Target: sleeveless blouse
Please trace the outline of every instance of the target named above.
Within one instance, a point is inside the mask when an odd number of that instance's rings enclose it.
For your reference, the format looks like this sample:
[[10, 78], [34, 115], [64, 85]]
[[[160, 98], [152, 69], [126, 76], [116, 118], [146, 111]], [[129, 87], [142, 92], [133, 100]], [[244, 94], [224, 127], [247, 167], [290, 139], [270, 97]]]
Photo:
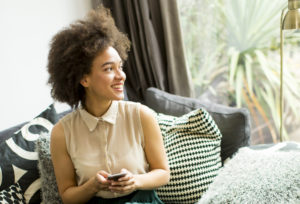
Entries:
[[[66, 142], [67, 150], [73, 163], [76, 173], [77, 184], [81, 185], [96, 174], [100, 170], [104, 170], [111, 174], [119, 173], [123, 167], [135, 174], [143, 174], [147, 172], [149, 167], [144, 151], [144, 136], [140, 118], [140, 104], [126, 101], [113, 101], [106, 113], [99, 118], [92, 115], [82, 108], [79, 108], [65, 116], [60, 121], [63, 126]], [[105, 198], [112, 198], [126, 195], [132, 192], [124, 194], [115, 193], [108, 191], [100, 191], [95, 195]]]

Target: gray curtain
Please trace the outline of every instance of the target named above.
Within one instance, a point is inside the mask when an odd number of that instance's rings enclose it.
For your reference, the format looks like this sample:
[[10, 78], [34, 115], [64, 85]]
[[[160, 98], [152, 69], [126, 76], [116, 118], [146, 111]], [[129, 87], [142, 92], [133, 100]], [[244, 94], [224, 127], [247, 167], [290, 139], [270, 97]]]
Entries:
[[132, 43], [132, 48], [125, 66], [125, 71], [127, 75], [126, 88], [127, 93], [130, 100], [143, 102], [145, 91], [148, 87], [155, 87], [167, 92], [183, 96], [193, 96], [193, 92], [189, 70], [186, 63], [183, 49], [183, 45], [180, 27], [177, 4], [176, 0], [93, 0], [93, 6], [96, 7], [101, 3], [106, 7], [110, 9], [115, 20], [116, 24], [121, 31], [127, 34]]

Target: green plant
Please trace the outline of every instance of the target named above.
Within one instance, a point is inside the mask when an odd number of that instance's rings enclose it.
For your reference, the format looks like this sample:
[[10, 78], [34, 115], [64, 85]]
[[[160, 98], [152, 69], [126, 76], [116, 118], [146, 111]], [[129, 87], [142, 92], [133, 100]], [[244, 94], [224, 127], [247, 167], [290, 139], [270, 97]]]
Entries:
[[[257, 126], [259, 126], [258, 113], [260, 114], [268, 128], [274, 142], [278, 141], [277, 140], [276, 132], [272, 125], [272, 120], [278, 131], [280, 123], [279, 116], [279, 89], [280, 83], [279, 78], [280, 74], [279, 59], [279, 54], [273, 54], [278, 51], [278, 46], [272, 48], [275, 50], [270, 50], [273, 41], [279, 38], [279, 21], [281, 10], [286, 6], [287, 0], [250, 0], [227, 0], [225, 6], [219, 6], [221, 12], [224, 17], [224, 22], [228, 28], [228, 38], [229, 76], [228, 80], [238, 107], [247, 105]], [[299, 115], [296, 109], [300, 96], [299, 91], [300, 85], [287, 68], [284, 72], [284, 80], [286, 88], [284, 93], [285, 101], [289, 101], [285, 106], [286, 111], [293, 115], [294, 118], [299, 121]], [[287, 134], [284, 130], [284, 137], [287, 138]], [[270, 57], [272, 53], [275, 59]]]
[[222, 26], [214, 16], [218, 15], [216, 8], [216, 2], [219, 0], [204, 0], [200, 1], [190, 0], [177, 0], [180, 13], [181, 26], [184, 39], [186, 57], [191, 73], [194, 85], [201, 88], [201, 90], [205, 90], [220, 72], [219, 68], [221, 62], [219, 61], [226, 43], [219, 41], [218, 35], [221, 33]]
[[[274, 142], [277, 141], [276, 133], [279, 128], [279, 88], [280, 84], [279, 49], [279, 27], [281, 10], [287, 5], [287, 0], [204, 0], [200, 2], [195, 0], [178, 0], [181, 15], [184, 39], [188, 61], [191, 67], [192, 76], [194, 84], [201, 87], [201, 91], [206, 90], [217, 76], [221, 76], [226, 79], [227, 89], [220, 90], [227, 92], [229, 99], [233, 100], [230, 104], [234, 104], [239, 107], [247, 106], [250, 111], [256, 127], [261, 127], [263, 121], [263, 126], [267, 126]], [[299, 107], [300, 109], [300, 83], [290, 69], [284, 69], [284, 80], [285, 84], [284, 97], [285, 102], [284, 119], [287, 128], [300, 122]], [[300, 40], [295, 40], [291, 43], [299, 44]], [[287, 138], [287, 133], [284, 128], [284, 137]], [[261, 129], [258, 134], [263, 135]], [[200, 18], [202, 23], [198, 24]]]

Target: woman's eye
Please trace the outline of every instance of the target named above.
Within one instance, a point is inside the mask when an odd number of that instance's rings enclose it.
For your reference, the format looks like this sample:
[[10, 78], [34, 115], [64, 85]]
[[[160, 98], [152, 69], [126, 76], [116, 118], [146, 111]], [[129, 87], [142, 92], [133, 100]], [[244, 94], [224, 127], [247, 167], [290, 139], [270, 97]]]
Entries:
[[111, 67], [107, 68], [105, 68], [104, 71], [112, 71], [114, 69]]

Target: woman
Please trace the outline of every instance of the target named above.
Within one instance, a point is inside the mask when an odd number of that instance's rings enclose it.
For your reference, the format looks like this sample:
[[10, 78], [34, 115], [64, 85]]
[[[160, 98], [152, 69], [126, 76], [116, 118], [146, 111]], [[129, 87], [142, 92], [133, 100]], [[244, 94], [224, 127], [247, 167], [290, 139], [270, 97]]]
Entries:
[[[51, 92], [53, 98], [59, 101], [68, 103], [74, 110], [59, 121], [54, 127], [51, 134], [51, 154], [59, 192], [64, 203], [123, 203], [127, 202], [146, 203], [162, 203], [155, 193], [154, 189], [166, 184], [169, 180], [170, 174], [166, 155], [161, 134], [159, 127], [151, 110], [145, 106], [138, 103], [121, 101], [124, 97], [123, 89], [126, 76], [122, 69], [123, 63], [126, 59], [130, 44], [128, 38], [117, 29], [108, 9], [102, 7], [95, 11], [91, 11], [85, 20], [78, 21], [56, 34], [52, 40], [48, 61], [49, 83], [52, 87]], [[115, 180], [108, 178], [111, 174], [122, 173], [126, 175]]]

